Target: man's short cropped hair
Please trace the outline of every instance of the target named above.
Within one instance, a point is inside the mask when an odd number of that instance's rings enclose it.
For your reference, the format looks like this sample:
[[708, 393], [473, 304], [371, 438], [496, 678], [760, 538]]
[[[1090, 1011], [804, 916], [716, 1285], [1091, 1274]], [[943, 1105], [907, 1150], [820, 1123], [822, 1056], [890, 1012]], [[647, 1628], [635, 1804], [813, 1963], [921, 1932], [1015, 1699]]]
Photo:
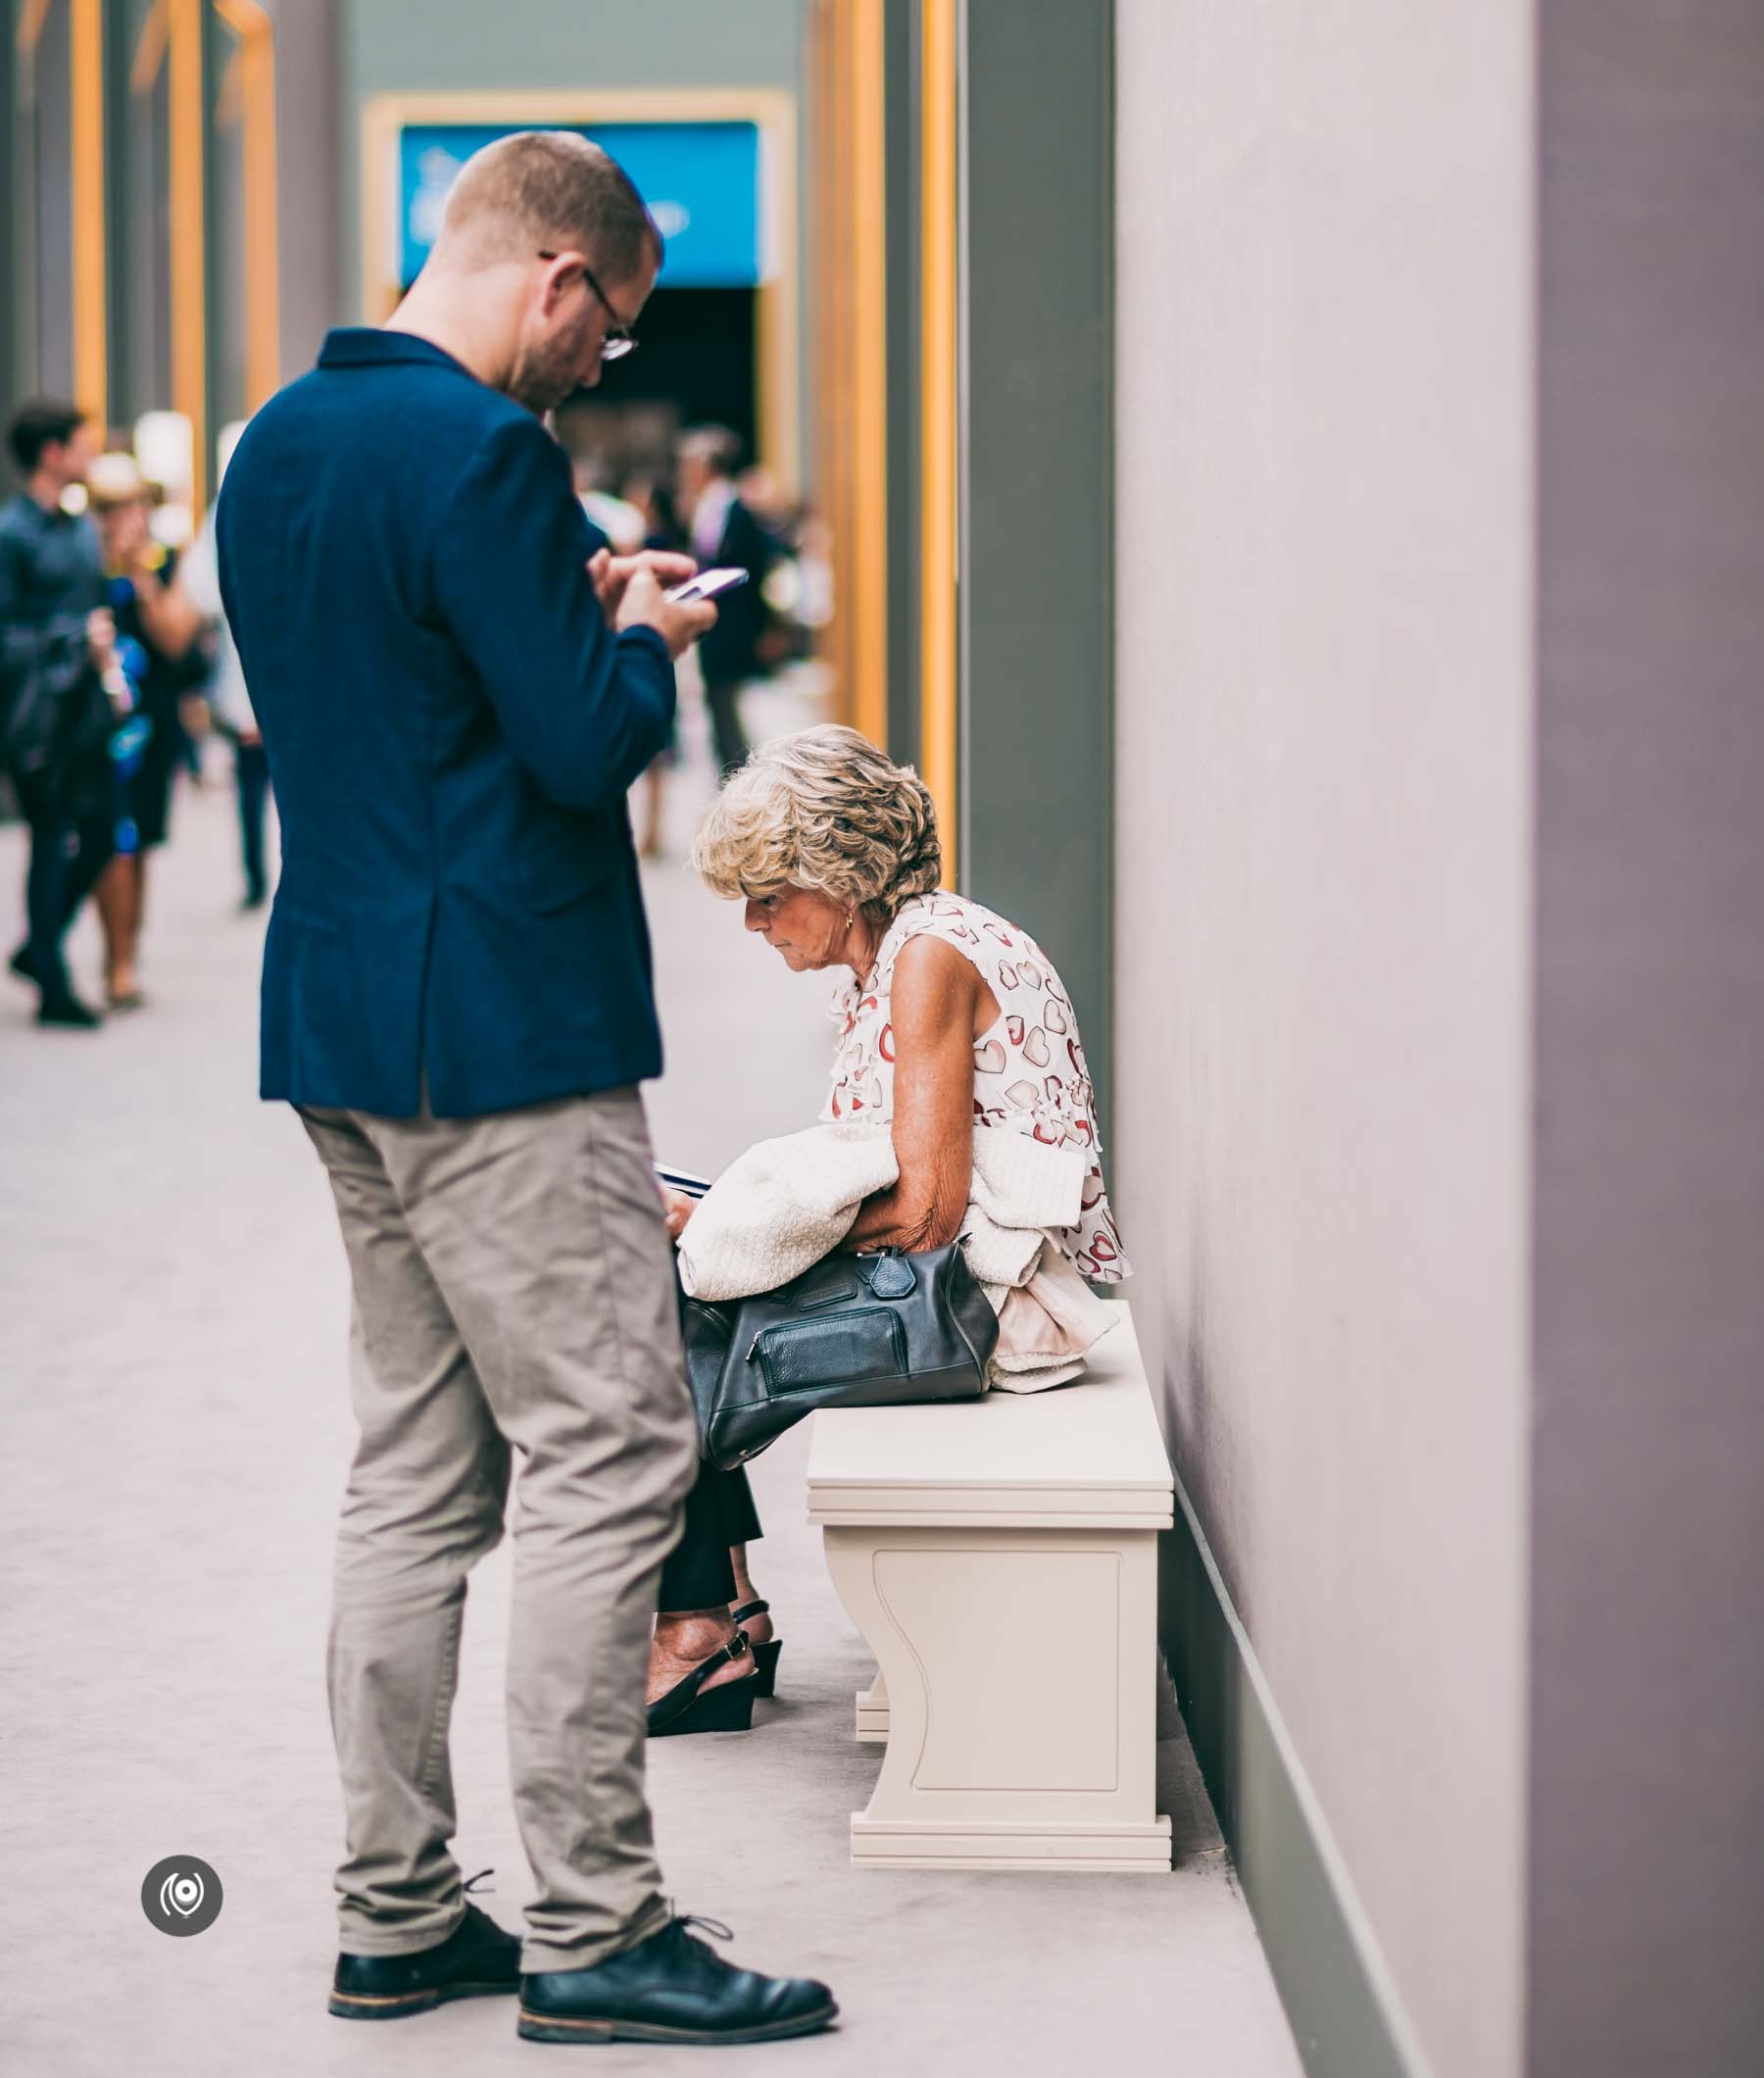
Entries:
[[663, 238], [629, 176], [606, 151], [577, 133], [556, 129], [513, 132], [480, 149], [466, 161], [449, 193], [436, 251], [442, 262], [476, 268], [568, 250], [582, 251], [596, 271], [614, 282], [630, 279], [646, 260], [661, 261]]
[[35, 472], [47, 446], [67, 443], [78, 427], [86, 422], [86, 415], [73, 404], [51, 399], [34, 399], [24, 404], [9, 422], [7, 437], [9, 447], [19, 470], [27, 477]]

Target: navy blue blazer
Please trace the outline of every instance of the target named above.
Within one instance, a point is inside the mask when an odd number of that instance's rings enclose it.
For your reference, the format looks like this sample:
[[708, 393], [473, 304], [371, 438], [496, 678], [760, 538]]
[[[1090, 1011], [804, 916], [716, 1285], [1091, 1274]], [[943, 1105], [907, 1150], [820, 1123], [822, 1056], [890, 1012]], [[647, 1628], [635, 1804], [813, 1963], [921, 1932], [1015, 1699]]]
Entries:
[[435, 1115], [461, 1118], [634, 1082], [662, 1069], [649, 943], [624, 793], [667, 740], [675, 703], [674, 669], [657, 632], [609, 630], [584, 567], [597, 540], [575, 497], [567, 459], [536, 420], [429, 342], [389, 330], [344, 329], [329, 333], [316, 369], [270, 401], [247, 425], [227, 471], [217, 518], [221, 594], [270, 760], [282, 832], [283, 866], [267, 941], [262, 993], [262, 1096], [402, 1117], [417, 1113], [424, 1088]]

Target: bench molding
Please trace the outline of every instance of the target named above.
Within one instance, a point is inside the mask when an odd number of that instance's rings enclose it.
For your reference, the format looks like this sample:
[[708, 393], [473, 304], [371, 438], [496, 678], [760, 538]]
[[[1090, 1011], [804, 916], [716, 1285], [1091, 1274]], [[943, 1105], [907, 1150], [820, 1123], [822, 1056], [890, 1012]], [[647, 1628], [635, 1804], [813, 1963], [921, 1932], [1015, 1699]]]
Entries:
[[853, 1820], [854, 1864], [875, 1868], [1044, 1871], [1085, 1873], [1168, 1873], [1171, 1860], [1170, 1821], [1166, 1816], [1146, 1827], [1100, 1828], [1088, 1833], [997, 1827], [955, 1831], [946, 1826], [920, 1826], [874, 1821], [859, 1813]]

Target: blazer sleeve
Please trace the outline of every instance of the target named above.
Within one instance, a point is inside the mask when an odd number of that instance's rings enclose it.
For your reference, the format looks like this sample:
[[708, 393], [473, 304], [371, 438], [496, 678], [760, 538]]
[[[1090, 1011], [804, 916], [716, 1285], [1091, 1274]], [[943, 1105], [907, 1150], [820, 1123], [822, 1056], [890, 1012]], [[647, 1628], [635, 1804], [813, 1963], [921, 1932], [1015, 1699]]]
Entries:
[[484, 438], [441, 515], [433, 549], [432, 580], [440, 614], [474, 668], [516, 756], [548, 797], [568, 808], [599, 810], [615, 804], [667, 741], [675, 704], [674, 670], [663, 640], [654, 629], [609, 630], [586, 569], [595, 539], [574, 493], [565, 457], [536, 421], [505, 420]]

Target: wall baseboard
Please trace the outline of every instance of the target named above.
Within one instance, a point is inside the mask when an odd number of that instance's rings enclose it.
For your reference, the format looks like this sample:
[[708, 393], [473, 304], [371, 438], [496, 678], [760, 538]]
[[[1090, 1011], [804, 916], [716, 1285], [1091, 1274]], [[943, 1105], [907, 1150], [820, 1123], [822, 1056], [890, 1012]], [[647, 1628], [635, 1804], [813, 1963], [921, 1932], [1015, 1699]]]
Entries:
[[1430, 2072], [1341, 1856], [1179, 1476], [1175, 1526], [1159, 1539], [1159, 1630], [1183, 1717], [1309, 2078], [1430, 2078]]

